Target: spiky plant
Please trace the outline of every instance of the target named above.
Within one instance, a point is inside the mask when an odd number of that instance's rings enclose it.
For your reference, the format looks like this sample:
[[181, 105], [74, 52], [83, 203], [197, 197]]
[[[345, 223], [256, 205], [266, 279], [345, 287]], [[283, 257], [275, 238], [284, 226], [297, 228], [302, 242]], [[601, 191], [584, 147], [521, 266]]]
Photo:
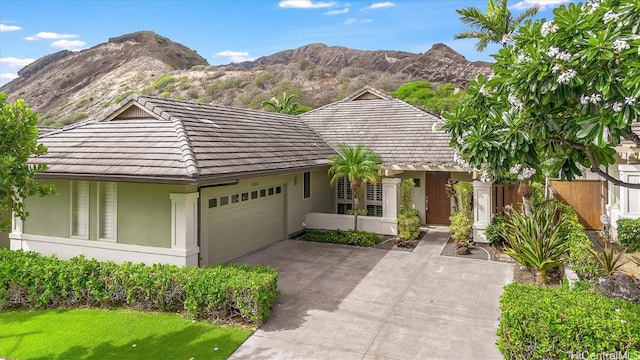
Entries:
[[622, 266], [627, 262], [622, 262], [623, 257], [627, 250], [626, 248], [616, 254], [615, 248], [607, 244], [606, 243], [603, 249], [600, 253], [592, 248], [587, 248], [587, 249], [598, 263], [602, 271], [606, 276], [610, 276], [617, 272], [621, 266]]

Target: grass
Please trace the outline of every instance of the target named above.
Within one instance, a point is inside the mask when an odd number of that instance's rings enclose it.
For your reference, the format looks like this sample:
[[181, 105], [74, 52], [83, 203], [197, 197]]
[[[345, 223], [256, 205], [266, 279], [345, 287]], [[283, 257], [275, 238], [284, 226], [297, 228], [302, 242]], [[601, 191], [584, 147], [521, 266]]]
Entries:
[[227, 359], [252, 333], [253, 329], [229, 326], [220, 326], [205, 322], [193, 322], [175, 313], [163, 313], [141, 312], [129, 310], [77, 309], [67, 310], [11, 311], [0, 313], [0, 357], [23, 360], [30, 359], [170, 359]]

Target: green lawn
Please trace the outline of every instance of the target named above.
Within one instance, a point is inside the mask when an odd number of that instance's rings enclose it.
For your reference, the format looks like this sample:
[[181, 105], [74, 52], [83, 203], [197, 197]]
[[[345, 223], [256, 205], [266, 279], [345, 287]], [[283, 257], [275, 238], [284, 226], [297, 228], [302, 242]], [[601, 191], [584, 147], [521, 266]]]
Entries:
[[193, 322], [173, 313], [162, 313], [140, 312], [128, 310], [76, 309], [68, 310], [15, 311], [0, 312], [0, 358], [5, 357], [22, 360], [33, 359], [167, 359], [225, 359], [252, 334], [253, 329], [228, 326], [219, 326], [204, 322]]

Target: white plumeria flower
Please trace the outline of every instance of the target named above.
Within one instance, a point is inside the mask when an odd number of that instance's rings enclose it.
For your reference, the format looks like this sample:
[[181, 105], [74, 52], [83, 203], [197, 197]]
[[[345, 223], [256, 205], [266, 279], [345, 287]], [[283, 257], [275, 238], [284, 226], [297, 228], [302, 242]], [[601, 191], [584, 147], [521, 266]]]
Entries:
[[598, 0], [592, 0], [588, 1], [586, 5], [587, 5], [588, 9], [588, 14], [592, 14], [599, 8], [600, 4]]
[[583, 105], [589, 104], [591, 100], [589, 96], [583, 94], [580, 99], [580, 103]]
[[603, 20], [605, 24], [606, 24], [611, 21], [617, 21], [619, 18], [620, 14], [614, 12], [610, 10], [603, 16]]
[[596, 93], [591, 96], [590, 100], [592, 104], [599, 104], [597, 103], [601, 102], [602, 98], [601, 94], [597, 93]]
[[545, 37], [550, 33], [554, 33], [558, 31], [559, 27], [552, 22], [546, 22], [542, 25], [541, 30], [541, 34], [544, 38]]
[[625, 104], [631, 106], [635, 105], [636, 99], [637, 98], [629, 96], [631, 97], [625, 97]]
[[552, 73], [554, 74], [558, 72], [560, 69], [561, 71], [561, 66], [558, 64], [554, 64], [554, 66], [552, 68]]
[[626, 40], [615, 40], [613, 43], [613, 47], [616, 52], [622, 52], [622, 51], [630, 49], [630, 47]]
[[488, 90], [486, 89], [484, 85], [483, 84], [479, 90], [479, 93], [485, 96], [488, 96], [489, 94]]
[[560, 49], [557, 47], [556, 47], [553, 46], [548, 49], [547, 54], [550, 57], [555, 58], [555, 56], [559, 53]]
[[555, 57], [556, 59], [564, 61], [570, 61], [572, 56], [569, 52], [563, 51], [565, 52], [559, 52]]
[[612, 105], [612, 109], [616, 112], [621, 112], [624, 104], [620, 102], [616, 102]]
[[567, 71], [562, 72], [558, 78], [558, 82], [559, 82], [566, 85], [567, 84], [577, 75], [577, 72], [576, 71], [572, 69], [568, 69]]
[[[511, 174], [516, 175], [520, 173], [522, 166], [523, 165], [517, 164], [516, 164], [512, 166], [509, 171]], [[513, 143], [512, 145], [514, 145]]]

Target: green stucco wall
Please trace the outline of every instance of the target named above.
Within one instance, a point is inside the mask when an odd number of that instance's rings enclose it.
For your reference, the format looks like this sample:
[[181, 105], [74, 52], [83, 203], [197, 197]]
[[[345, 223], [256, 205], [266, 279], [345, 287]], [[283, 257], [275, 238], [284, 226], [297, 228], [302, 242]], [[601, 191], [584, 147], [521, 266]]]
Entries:
[[[170, 247], [171, 229], [171, 193], [183, 193], [196, 192], [197, 188], [193, 186], [168, 185], [136, 183], [122, 183], [117, 183], [117, 242], [120, 243], [161, 247]], [[28, 234], [70, 238], [71, 206], [71, 181], [64, 180], [42, 181], [54, 185], [57, 191], [57, 195], [41, 198], [35, 197], [27, 199], [25, 203], [30, 214], [23, 226], [23, 233]], [[96, 240], [98, 236], [98, 182], [91, 181], [89, 185], [89, 240]]]
[[43, 180], [41, 183], [54, 185], [57, 194], [45, 197], [32, 197], [25, 200], [25, 204], [26, 210], [30, 213], [23, 225], [23, 232], [28, 234], [52, 236], [57, 237], [69, 237], [70, 233], [70, 182], [63, 180]]

